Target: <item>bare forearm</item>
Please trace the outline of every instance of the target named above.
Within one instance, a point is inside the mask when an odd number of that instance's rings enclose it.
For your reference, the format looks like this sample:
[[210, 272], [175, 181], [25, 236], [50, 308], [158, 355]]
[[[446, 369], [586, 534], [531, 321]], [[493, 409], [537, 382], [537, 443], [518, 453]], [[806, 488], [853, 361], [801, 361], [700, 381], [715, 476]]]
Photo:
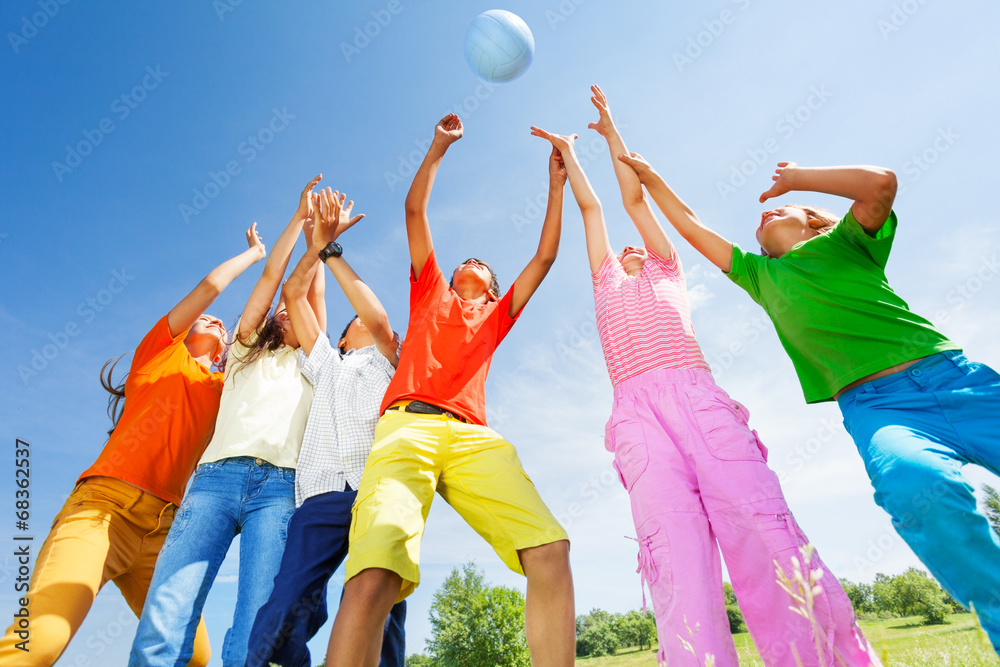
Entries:
[[395, 355], [395, 340], [386, 311], [374, 293], [342, 257], [329, 257], [325, 263], [337, 281], [355, 312], [372, 335], [373, 341], [382, 353], [392, 360], [386, 350], [390, 348]]
[[857, 201], [874, 201], [884, 194], [890, 183], [894, 184], [895, 178], [890, 170], [874, 166], [840, 166], [838, 167], [795, 167], [790, 175], [789, 186], [792, 190], [819, 192], [843, 197]]
[[236, 278], [252, 265], [263, 258], [263, 250], [258, 247], [249, 249], [219, 265], [203, 278], [194, 289], [172, 308], [168, 315], [168, 325], [171, 335], [177, 335], [189, 328], [194, 322]]
[[623, 204], [627, 210], [634, 207], [647, 205], [643, 199], [642, 185], [636, 173], [632, 168], [618, 160], [617, 156], [621, 154], [629, 155], [628, 150], [623, 139], [617, 129], [613, 128], [606, 137], [608, 144], [610, 156], [621, 193]]
[[283, 287], [286, 297], [290, 299], [298, 299], [306, 296], [310, 291], [320, 263], [317, 253], [310, 247], [299, 261]]
[[666, 183], [657, 172], [650, 170], [643, 175], [642, 180], [652, 198], [668, 220], [678, 232], [683, 237], [697, 250], [718, 267], [727, 272], [731, 267], [732, 244], [715, 232], [703, 225], [696, 214]]
[[260, 250], [250, 248], [213, 269], [200, 283], [214, 293], [213, 299], [223, 292], [227, 286], [247, 269], [262, 258]]
[[326, 330], [327, 321], [326, 314], [325, 291], [325, 274], [318, 262], [314, 265], [309, 285], [307, 295], [307, 300], [315, 314], [321, 330]]
[[412, 180], [405, 202], [407, 215], [412, 212], [426, 214], [427, 207], [435, 178], [441, 162], [447, 150], [447, 146], [443, 146], [433, 141]]
[[564, 199], [564, 184], [550, 180], [546, 210], [541, 233], [536, 258], [553, 262], [557, 256], [561, 235]]

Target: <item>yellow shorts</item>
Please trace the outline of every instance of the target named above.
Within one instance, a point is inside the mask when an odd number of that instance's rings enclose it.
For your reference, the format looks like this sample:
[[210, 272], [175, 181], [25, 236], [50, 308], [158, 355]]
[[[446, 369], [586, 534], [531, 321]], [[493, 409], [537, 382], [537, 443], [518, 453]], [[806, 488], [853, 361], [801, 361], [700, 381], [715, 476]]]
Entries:
[[345, 566], [347, 580], [368, 568], [389, 569], [404, 579], [398, 600], [406, 598], [419, 584], [419, 546], [435, 489], [487, 541], [510, 569], [523, 574], [517, 551], [569, 539], [565, 531], [545, 505], [521, 465], [514, 447], [489, 427], [463, 423], [443, 415], [410, 414], [400, 410], [387, 410], [379, 420], [353, 511], [348, 559]]

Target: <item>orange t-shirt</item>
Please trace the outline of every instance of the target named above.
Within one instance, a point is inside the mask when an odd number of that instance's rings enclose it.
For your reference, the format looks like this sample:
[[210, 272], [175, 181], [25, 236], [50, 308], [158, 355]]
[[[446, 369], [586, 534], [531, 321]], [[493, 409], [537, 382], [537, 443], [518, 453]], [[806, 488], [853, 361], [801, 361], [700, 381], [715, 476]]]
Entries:
[[381, 413], [394, 402], [403, 399], [421, 400], [459, 415], [474, 424], [485, 425], [485, 383], [493, 353], [518, 318], [509, 316], [513, 285], [501, 300], [480, 304], [463, 299], [448, 285], [431, 251], [419, 277], [415, 277], [411, 266], [410, 312], [407, 334], [402, 346], [398, 367], [381, 404]]
[[118, 424], [95, 463], [82, 474], [78, 481], [91, 476], [113, 477], [138, 487], [162, 499], [179, 505], [187, 482], [206, 446], [218, 412], [223, 384], [223, 373], [208, 370], [192, 357], [184, 344], [187, 331], [171, 338], [166, 316], [160, 319], [135, 350], [129, 375], [126, 381], [124, 410]]

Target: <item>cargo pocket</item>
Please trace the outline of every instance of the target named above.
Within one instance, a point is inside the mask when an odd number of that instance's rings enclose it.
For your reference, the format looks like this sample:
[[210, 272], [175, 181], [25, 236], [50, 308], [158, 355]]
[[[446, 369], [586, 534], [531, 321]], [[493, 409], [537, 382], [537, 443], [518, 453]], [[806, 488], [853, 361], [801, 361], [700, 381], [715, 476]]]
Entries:
[[375, 513], [375, 496], [382, 481], [373, 486], [370, 491], [363, 496], [358, 497], [351, 509], [352, 519], [349, 534], [349, 544], [353, 544], [356, 539], [365, 535], [371, 527]]
[[609, 424], [612, 441], [614, 445], [614, 466], [624, 487], [630, 491], [646, 470], [649, 458], [647, 445], [642, 427], [636, 420], [626, 419], [618, 419], [615, 423]]
[[755, 433], [748, 426], [749, 412], [743, 405], [727, 396], [721, 390], [716, 394], [710, 395], [693, 406], [693, 415], [700, 429], [707, 449], [716, 459], [730, 461], [766, 461], [766, 450]]
[[669, 606], [673, 593], [672, 579], [670, 563], [670, 551], [669, 542], [661, 526], [657, 526], [653, 532], [639, 531], [639, 538], [633, 538], [638, 544], [637, 568], [636, 572], [640, 574], [640, 585], [642, 589], [643, 611], [646, 612], [646, 600], [645, 591], [647, 587], [653, 599], [655, 607], [665, 609]]
[[787, 507], [772, 513], [759, 512], [754, 514], [754, 520], [757, 531], [770, 555], [774, 558], [789, 550], [797, 550], [804, 543], [801, 539], [793, 518]]

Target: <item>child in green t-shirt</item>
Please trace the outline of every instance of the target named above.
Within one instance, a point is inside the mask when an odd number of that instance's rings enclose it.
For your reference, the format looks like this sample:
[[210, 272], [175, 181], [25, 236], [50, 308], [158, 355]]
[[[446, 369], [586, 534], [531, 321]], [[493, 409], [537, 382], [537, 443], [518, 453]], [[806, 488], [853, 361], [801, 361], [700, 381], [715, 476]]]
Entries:
[[898, 221], [891, 207], [896, 193], [896, 176], [888, 169], [866, 166], [803, 168], [792, 162], [779, 162], [772, 187], [760, 196], [761, 203], [792, 191], [822, 192], [854, 200], [841, 221], [822, 209], [793, 205], [764, 211], [755, 235], [764, 255], [750, 254], [706, 227], [641, 156], [634, 153], [618, 158], [634, 168], [645, 188], [679, 233], [767, 311], [795, 368], [808, 403], [837, 400], [875, 490], [875, 501], [892, 515], [894, 527], [949, 593], [965, 605], [973, 605], [996, 650], [1000, 648], [1000, 539], [976, 506], [976, 500], [960, 469], [967, 463], [977, 463], [1000, 475], [1000, 376], [988, 366], [968, 361], [957, 346], [925, 319], [913, 313], [889, 285], [884, 273]]

